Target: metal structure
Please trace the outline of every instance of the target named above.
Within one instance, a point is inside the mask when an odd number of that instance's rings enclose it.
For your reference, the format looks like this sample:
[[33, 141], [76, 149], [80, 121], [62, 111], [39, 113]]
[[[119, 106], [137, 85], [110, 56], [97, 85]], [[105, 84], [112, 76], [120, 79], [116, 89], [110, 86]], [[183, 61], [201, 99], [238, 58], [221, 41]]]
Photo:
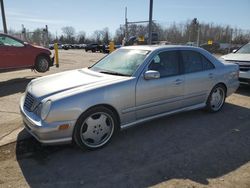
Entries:
[[8, 33], [7, 30], [6, 18], [5, 15], [4, 4], [3, 0], [0, 0], [1, 8], [2, 17], [3, 27], [4, 33], [8, 34], [6, 33]]
[[48, 48], [49, 46], [49, 34], [48, 27], [46, 24], [44, 28], [41, 28], [41, 32], [40, 32], [38, 37], [36, 33], [37, 38], [36, 36], [36, 38], [33, 37], [35, 33], [36, 32], [32, 31], [34, 32], [26, 30], [25, 26], [22, 23], [22, 31], [19, 38], [22, 40], [39, 45], [41, 45]]
[[128, 25], [131, 24], [149, 23], [149, 29], [148, 34], [149, 38], [148, 43], [151, 44], [152, 44], [152, 27], [153, 19], [152, 21], [153, 9], [153, 0], [150, 0], [149, 15], [149, 21], [140, 21], [128, 22], [127, 15], [127, 7], [125, 7], [125, 40], [129, 39], [128, 38]]
[[149, 39], [148, 43], [151, 44], [152, 44], [152, 22], [153, 8], [153, 0], [150, 0], [149, 13]]

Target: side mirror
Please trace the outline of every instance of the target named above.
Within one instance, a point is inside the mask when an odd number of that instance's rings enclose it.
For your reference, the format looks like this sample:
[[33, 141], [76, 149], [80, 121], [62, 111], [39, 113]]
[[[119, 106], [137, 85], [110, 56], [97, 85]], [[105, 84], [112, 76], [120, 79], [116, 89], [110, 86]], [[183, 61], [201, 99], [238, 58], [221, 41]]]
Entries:
[[231, 52], [236, 53], [237, 51], [237, 49], [235, 49]]
[[153, 70], [149, 70], [144, 73], [144, 78], [145, 80], [158, 79], [160, 78], [160, 73], [157, 71]]

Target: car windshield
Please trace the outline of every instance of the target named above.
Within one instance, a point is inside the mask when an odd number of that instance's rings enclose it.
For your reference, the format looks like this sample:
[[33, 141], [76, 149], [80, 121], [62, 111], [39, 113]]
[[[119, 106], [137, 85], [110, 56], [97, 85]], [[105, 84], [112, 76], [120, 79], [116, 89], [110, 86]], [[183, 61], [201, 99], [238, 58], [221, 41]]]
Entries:
[[97, 63], [90, 68], [91, 70], [107, 74], [117, 75], [126, 76], [132, 76], [133, 74], [136, 70], [143, 62], [149, 52], [150, 51], [144, 50], [124, 49], [118, 49], [109, 55], [105, 57]]
[[250, 43], [249, 43], [245, 45], [240, 48], [236, 53], [243, 53], [244, 54], [249, 53], [250, 55]]

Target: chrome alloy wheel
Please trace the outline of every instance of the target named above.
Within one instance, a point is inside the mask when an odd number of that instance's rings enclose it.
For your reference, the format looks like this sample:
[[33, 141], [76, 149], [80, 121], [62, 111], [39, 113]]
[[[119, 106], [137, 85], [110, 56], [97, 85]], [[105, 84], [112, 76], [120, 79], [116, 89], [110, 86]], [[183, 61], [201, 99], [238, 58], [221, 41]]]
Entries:
[[210, 104], [213, 111], [218, 111], [222, 106], [224, 102], [225, 98], [225, 92], [223, 88], [219, 87], [215, 88], [211, 96]]
[[80, 130], [81, 138], [82, 142], [87, 146], [91, 148], [96, 148], [101, 146], [108, 142], [112, 135], [114, 131], [114, 121], [112, 117], [108, 114], [104, 112], [96, 112], [87, 117], [84, 122], [83, 122]]

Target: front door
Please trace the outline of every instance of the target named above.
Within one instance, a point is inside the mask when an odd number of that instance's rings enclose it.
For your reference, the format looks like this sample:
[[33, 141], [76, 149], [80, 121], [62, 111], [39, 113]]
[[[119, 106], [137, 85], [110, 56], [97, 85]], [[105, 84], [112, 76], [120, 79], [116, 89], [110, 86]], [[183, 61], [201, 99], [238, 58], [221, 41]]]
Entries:
[[[152, 60], [139, 79], [136, 88], [136, 114], [137, 120], [166, 112], [177, 109], [181, 107], [183, 93], [184, 87], [184, 76], [180, 74], [180, 68], [179, 55], [178, 51], [163, 51], [156, 55]], [[160, 78], [156, 79], [146, 80], [144, 77], [144, 73], [148, 70], [154, 70], [160, 72]]]
[[1, 61], [0, 68], [3, 69], [16, 68], [27, 67], [30, 63], [27, 58], [27, 51], [25, 45], [17, 40], [14, 39], [5, 35], [0, 35], [0, 57]]

